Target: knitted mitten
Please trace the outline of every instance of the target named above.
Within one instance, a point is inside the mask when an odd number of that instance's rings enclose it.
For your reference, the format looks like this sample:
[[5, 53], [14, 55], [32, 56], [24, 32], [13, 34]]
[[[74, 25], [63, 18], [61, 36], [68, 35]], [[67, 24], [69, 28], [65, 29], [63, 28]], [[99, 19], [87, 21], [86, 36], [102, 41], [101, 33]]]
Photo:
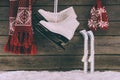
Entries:
[[93, 6], [91, 10], [90, 17], [88, 21], [88, 25], [91, 30], [97, 30], [99, 28], [103, 30], [107, 30], [109, 25], [108, 20], [107, 12], [106, 12], [105, 8], [102, 4], [101, 0], [97, 0], [97, 2], [96, 6]]
[[109, 25], [108, 20], [107, 12], [105, 8], [102, 4], [102, 1], [101, 0], [97, 0], [98, 10], [98, 24], [99, 28], [103, 30], [107, 30]]

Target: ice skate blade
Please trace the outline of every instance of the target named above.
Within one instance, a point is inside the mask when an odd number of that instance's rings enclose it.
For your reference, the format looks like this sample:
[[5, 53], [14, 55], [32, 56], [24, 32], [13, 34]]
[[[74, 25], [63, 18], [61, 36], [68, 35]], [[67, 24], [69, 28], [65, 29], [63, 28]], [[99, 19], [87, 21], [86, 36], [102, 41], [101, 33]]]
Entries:
[[[44, 29], [39, 26], [41, 25], [35, 25], [37, 26], [33, 29], [36, 31], [34, 31], [36, 36], [39, 36], [40, 34], [46, 38], [50, 41], [52, 42], [64, 50], [65, 50], [65, 49], [62, 44], [66, 44], [61, 40], [57, 38], [57, 37], [46, 30], [47, 31], [43, 30]], [[36, 27], [37, 27], [37, 28], [36, 29]]]

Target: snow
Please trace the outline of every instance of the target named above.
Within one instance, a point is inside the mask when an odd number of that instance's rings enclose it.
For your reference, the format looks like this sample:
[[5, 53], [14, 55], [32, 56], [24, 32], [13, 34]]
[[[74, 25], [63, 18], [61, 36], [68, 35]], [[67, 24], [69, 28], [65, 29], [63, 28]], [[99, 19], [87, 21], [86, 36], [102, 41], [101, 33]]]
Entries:
[[93, 73], [88, 73], [86, 74], [82, 72], [84, 71], [78, 70], [75, 70], [71, 71], [65, 71], [67, 72], [59, 71], [60, 72], [56, 71], [50, 71], [52, 72], [48, 71], [12, 71], [4, 72], [0, 72], [0, 80], [120, 80], [120, 72], [107, 71], [101, 72], [97, 71]]

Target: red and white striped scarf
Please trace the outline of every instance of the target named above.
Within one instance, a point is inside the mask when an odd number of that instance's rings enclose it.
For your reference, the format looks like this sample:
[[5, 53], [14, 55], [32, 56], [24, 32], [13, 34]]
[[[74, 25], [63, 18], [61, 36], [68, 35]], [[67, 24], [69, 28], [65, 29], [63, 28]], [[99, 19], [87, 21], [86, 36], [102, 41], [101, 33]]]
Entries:
[[109, 25], [108, 20], [107, 12], [105, 8], [102, 4], [102, 1], [101, 0], [97, 0], [97, 4], [96, 5], [92, 7], [90, 14], [90, 18], [88, 20], [88, 25], [91, 30], [97, 30], [98, 28], [102, 30], [107, 30]]
[[[4, 50], [10, 52], [18, 54], [22, 53], [23, 54], [35, 54], [37, 51], [36, 46], [34, 40], [32, 29], [32, 0], [10, 0], [10, 27], [9, 36], [10, 34], [7, 44], [5, 46]], [[18, 3], [18, 8], [17, 5], [17, 1]], [[12, 20], [11, 18], [12, 16]]]

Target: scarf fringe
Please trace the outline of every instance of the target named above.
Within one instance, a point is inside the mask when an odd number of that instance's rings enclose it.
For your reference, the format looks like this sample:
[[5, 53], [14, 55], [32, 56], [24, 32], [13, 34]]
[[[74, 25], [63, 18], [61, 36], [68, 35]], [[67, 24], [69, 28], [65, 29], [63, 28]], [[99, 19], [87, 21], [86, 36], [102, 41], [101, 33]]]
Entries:
[[37, 49], [33, 39], [33, 34], [29, 32], [25, 31], [27, 32], [16, 32], [18, 31], [14, 32], [14, 33], [11, 37], [10, 35], [7, 43], [4, 48], [5, 53], [6, 52], [9, 52], [17, 54], [22, 54], [20, 53], [25, 54], [29, 54], [33, 55], [37, 53]]
[[11, 47], [10, 46], [11, 37], [13, 36], [9, 35], [7, 43], [4, 47], [4, 52], [9, 52]]

